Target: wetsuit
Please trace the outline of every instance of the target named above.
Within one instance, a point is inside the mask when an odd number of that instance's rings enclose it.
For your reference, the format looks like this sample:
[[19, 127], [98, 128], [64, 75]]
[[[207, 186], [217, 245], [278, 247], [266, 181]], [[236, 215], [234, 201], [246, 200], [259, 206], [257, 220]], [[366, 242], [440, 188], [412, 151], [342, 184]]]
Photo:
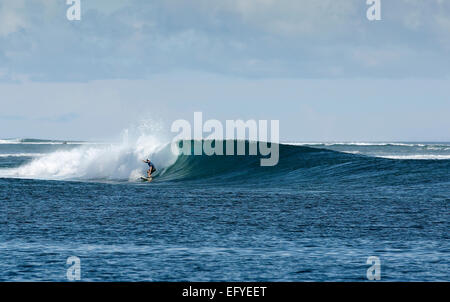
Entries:
[[156, 170], [156, 169], [154, 165], [151, 161], [148, 161], [147, 164], [149, 165], [149, 169], [151, 166], [152, 171], [151, 169], [151, 173], [155, 172]]

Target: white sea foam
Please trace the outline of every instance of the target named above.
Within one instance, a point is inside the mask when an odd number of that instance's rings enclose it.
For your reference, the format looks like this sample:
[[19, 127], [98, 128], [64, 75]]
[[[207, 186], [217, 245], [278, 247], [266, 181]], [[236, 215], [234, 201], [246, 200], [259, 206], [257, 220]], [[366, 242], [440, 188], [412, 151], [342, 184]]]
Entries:
[[163, 139], [157, 135], [150, 135], [141, 133], [132, 139], [126, 130], [120, 143], [99, 145], [84, 145], [68, 150], [60, 150], [37, 157], [30, 162], [20, 167], [0, 170], [0, 177], [40, 179], [80, 179], [91, 180], [95, 179], [114, 180], [131, 180], [136, 179], [143, 175], [148, 167], [141, 161], [145, 159], [150, 158], [157, 168], [161, 169], [171, 165], [177, 158], [170, 152], [163, 151], [169, 146], [168, 141]]
[[25, 141], [25, 142], [20, 141], [4, 140], [0, 140], [0, 145], [50, 145], [104, 145], [109, 144], [111, 143], [99, 142], [29, 142]]
[[[421, 143], [407, 143], [385, 142], [287, 142], [286, 144], [290, 145], [305, 146], [393, 146], [416, 147], [424, 147], [428, 145]], [[447, 146], [448, 148], [448, 145], [438, 145], [430, 144], [430, 146]]]
[[0, 154], [0, 158], [17, 157], [38, 157], [46, 155], [43, 153], [12, 153], [10, 154]]
[[450, 155], [446, 155], [426, 154], [415, 154], [413, 155], [376, 155], [376, 157], [386, 158], [390, 159], [409, 160], [407, 159], [422, 160], [446, 160], [450, 159]]
[[342, 151], [340, 152], [351, 154], [361, 154], [361, 152], [359, 151]]
[[20, 140], [18, 139], [0, 139], [0, 144], [16, 144], [20, 143]]

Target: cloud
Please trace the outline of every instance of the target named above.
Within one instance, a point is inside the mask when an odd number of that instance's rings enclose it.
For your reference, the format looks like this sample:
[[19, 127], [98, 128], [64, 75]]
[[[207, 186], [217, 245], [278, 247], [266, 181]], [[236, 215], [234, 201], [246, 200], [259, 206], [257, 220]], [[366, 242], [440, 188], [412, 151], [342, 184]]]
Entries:
[[185, 70], [210, 72], [249, 77], [300, 77], [305, 78], [332, 77], [448, 77], [450, 68], [448, 58], [450, 46], [449, 3], [441, 0], [425, 1], [404, 0], [383, 2], [382, 10], [383, 22], [369, 22], [366, 18], [367, 5], [361, 0], [338, 1], [334, 0], [230, 0], [226, 1], [190, 0], [82, 1], [82, 21], [70, 22], [65, 17], [67, 6], [64, 1], [30, 0], [26, 1], [9, 1], [1, 6], [0, 17], [0, 79], [24, 79], [44, 81], [87, 81], [101, 79], [144, 79], [158, 73]]
[[230, 30], [251, 29], [269, 34], [286, 35], [317, 34], [326, 31], [333, 31], [337, 27], [348, 27], [352, 25], [351, 19], [358, 13], [358, 0], [337, 1], [333, 0], [305, 0], [301, 1], [281, 0], [232, 0], [226, 1], [192, 0], [181, 1], [171, 0], [164, 1], [154, 1], [155, 5], [163, 18], [169, 17], [172, 24], [180, 28], [190, 26], [200, 30], [210, 30], [226, 28]]
[[25, 4], [25, 0], [18, 0], [14, 1], [2, 1], [0, 4], [0, 36], [6, 36], [17, 31], [18, 30], [25, 27], [27, 24], [26, 17], [26, 13], [24, 12]]

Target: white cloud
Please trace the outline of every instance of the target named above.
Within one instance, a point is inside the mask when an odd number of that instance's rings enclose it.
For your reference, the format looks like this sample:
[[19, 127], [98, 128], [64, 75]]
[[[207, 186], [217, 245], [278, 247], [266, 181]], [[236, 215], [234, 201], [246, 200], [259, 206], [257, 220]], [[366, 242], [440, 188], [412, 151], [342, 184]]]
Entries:
[[257, 1], [247, 0], [243, 1], [239, 0], [235, 0], [234, 2], [236, 12], [241, 15], [246, 22], [276, 34], [321, 34], [325, 31], [332, 31], [345, 29], [354, 24], [355, 16], [358, 8], [357, 1], [352, 0], [348, 1], [344, 1], [324, 0], [320, 1], [314, 0], [296, 1], [284, 0], [261, 0]]
[[0, 4], [0, 36], [7, 36], [7, 35], [15, 32], [21, 28], [25, 28], [27, 24], [26, 15], [24, 11], [25, 5], [25, 0], [15, 0], [13, 1], [2, 1]]
[[[352, 26], [360, 8], [365, 7], [357, 4], [361, 2], [357, 0], [338, 1], [334, 0], [304, 0], [300, 1], [284, 0], [230, 0], [226, 1], [196, 0], [186, 0], [181, 2], [176, 0], [158, 0], [156, 6], [163, 9], [163, 13], [173, 18], [179, 17], [178, 22], [182, 23], [186, 21], [206, 22], [210, 26], [222, 25], [230, 21], [238, 21], [241, 25], [250, 27], [273, 34], [287, 35], [310, 34], [322, 34], [326, 31], [334, 31]], [[185, 13], [195, 11], [201, 19], [193, 20], [187, 17]], [[360, 10], [361, 16], [366, 11]], [[227, 20], [231, 15], [233, 19]]]
[[32, 79], [49, 80], [87, 80], [121, 78], [145, 78], [155, 73], [177, 70], [192, 70], [243, 76], [272, 77], [333, 77], [448, 76], [450, 68], [447, 58], [450, 45], [449, 18], [450, 2], [413, 0], [383, 1], [383, 21], [375, 23], [367, 21], [365, 0], [184, 0], [120, 1], [82, 0], [82, 21], [73, 23], [65, 19], [66, 1], [52, 0], [7, 1], [1, 6], [0, 31], [0, 67], [7, 70], [6, 74], [28, 74]]

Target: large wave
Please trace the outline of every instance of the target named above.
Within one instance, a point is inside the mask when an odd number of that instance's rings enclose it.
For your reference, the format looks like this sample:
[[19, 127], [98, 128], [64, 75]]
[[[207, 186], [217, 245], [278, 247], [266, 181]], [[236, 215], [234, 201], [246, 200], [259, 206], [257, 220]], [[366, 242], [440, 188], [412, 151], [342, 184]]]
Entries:
[[[380, 182], [386, 185], [407, 182], [449, 182], [450, 160], [404, 160], [380, 158], [342, 152], [315, 147], [287, 144], [279, 144], [279, 164], [273, 167], [261, 167], [260, 162], [261, 156], [243, 155], [213, 156], [173, 155], [169, 140], [154, 135], [140, 134], [135, 140], [126, 135], [118, 144], [81, 145], [71, 148], [66, 148], [38, 156], [18, 167], [1, 170], [0, 177], [61, 180], [128, 181], [136, 181], [146, 173], [146, 165], [141, 161], [150, 157], [158, 169], [155, 182], [203, 181], [208, 182], [248, 184], [277, 185], [304, 184], [330, 181], [343, 184]], [[247, 151], [249, 142], [245, 142]], [[216, 143], [227, 143], [222, 140]]]

